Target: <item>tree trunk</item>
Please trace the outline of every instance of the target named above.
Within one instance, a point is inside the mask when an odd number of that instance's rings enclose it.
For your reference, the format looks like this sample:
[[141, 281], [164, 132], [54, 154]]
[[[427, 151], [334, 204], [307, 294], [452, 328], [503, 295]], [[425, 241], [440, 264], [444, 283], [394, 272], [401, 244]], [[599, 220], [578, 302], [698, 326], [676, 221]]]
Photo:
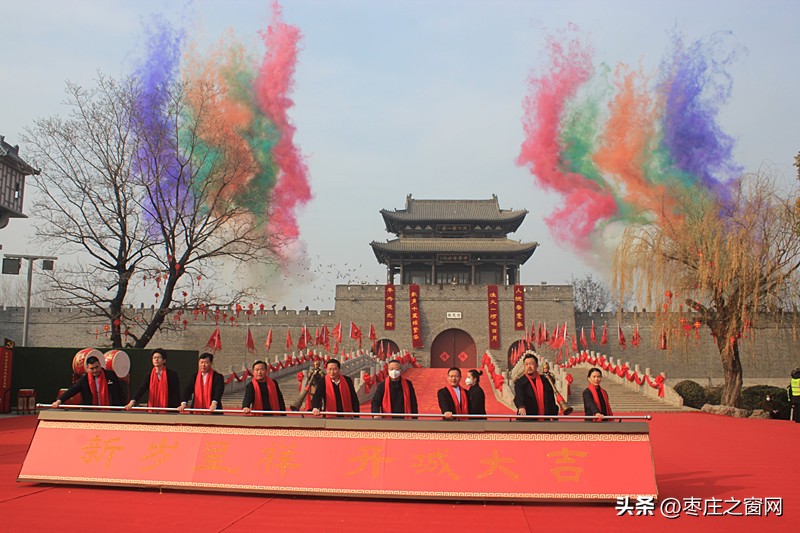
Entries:
[[[726, 336], [722, 341], [718, 340], [718, 345], [722, 362], [725, 380], [721, 400], [722, 405], [737, 407], [739, 406], [743, 381], [743, 376], [741, 362], [739, 356], [738, 343], [738, 339], [734, 339], [731, 343]], [[720, 342], [726, 346], [719, 346]]]

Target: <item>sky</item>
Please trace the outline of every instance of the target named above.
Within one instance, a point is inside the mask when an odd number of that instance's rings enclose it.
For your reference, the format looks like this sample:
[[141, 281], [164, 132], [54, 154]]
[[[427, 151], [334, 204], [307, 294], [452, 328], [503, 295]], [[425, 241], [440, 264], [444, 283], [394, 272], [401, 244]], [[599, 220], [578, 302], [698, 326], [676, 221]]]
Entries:
[[[384, 283], [386, 268], [378, 264], [368, 243], [394, 238], [385, 231], [379, 209], [403, 209], [407, 194], [423, 199], [487, 199], [496, 193], [502, 208], [528, 209], [527, 219], [512, 238], [541, 245], [521, 271], [523, 284], [562, 283], [591, 272], [604, 279], [603, 262], [579, 256], [553, 236], [544, 221], [561, 198], [542, 190], [530, 172], [516, 163], [524, 137], [522, 119], [529, 78], [547, 69], [546, 37], [574, 24], [594, 49], [596, 63], [641, 65], [644, 70], [656, 68], [670, 45], [670, 34], [677, 28], [690, 41], [729, 31], [740, 52], [728, 71], [733, 80], [731, 96], [720, 110], [719, 126], [735, 140], [734, 159], [748, 172], [767, 167], [789, 184], [796, 176], [792, 164], [800, 146], [796, 125], [800, 107], [797, 59], [800, 55], [800, 3], [790, 0], [735, 1], [669, 0], [447, 1], [283, 0], [283, 21], [298, 27], [302, 35], [289, 116], [296, 129], [295, 141], [308, 167], [313, 199], [298, 211], [301, 238], [309, 260], [302, 273], [270, 285], [260, 301], [295, 308], [332, 309], [336, 283]], [[67, 113], [62, 104], [66, 80], [90, 87], [98, 72], [118, 77], [130, 73], [144, 42], [142, 24], [153, 12], [190, 28], [189, 40], [208, 46], [230, 30], [242, 41], [256, 43], [269, 22], [270, 2], [250, 0], [175, 2], [105, 0], [19, 1], [0, 0], [3, 32], [0, 78], [0, 132], [10, 144], [21, 144], [22, 131], [38, 118]], [[28, 220], [13, 220], [0, 233], [4, 253], [42, 253], [42, 245], [33, 242], [33, 212]]]

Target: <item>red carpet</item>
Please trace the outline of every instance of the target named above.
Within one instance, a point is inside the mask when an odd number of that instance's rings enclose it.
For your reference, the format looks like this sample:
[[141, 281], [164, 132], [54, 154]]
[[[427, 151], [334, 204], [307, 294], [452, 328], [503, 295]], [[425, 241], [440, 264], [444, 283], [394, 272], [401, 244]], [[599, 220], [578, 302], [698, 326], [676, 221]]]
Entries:
[[[35, 416], [0, 418], [0, 531], [45, 531], [80, 532], [97, 529], [86, 524], [88, 509], [99, 512], [114, 525], [109, 530], [122, 532], [147, 531], [247, 532], [267, 528], [274, 531], [444, 531], [455, 528], [481, 532], [552, 531], [652, 531], [797, 531], [800, 526], [800, 485], [796, 481], [797, 448], [800, 441], [800, 424], [769, 420], [740, 420], [699, 413], [654, 414], [650, 427], [660, 498], [734, 499], [776, 497], [782, 498], [784, 516], [682, 516], [672, 521], [663, 517], [657, 507], [653, 517], [617, 516], [613, 504], [498, 504], [275, 497], [126, 489], [109, 489], [23, 484], [15, 481], [36, 423]], [[326, 461], [336, 460], [336, 449], [309, 460], [317, 461], [324, 476]]]

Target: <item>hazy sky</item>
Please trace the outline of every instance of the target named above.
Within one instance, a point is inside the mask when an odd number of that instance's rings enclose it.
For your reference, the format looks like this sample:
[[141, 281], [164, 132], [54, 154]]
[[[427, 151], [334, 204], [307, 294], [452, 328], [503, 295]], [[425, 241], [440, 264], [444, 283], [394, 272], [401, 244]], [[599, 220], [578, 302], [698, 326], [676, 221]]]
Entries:
[[[797, 59], [800, 55], [800, 3], [792, 0], [726, 1], [575, 1], [393, 1], [283, 0], [284, 20], [300, 28], [303, 36], [290, 115], [297, 128], [296, 141], [307, 161], [314, 198], [300, 213], [301, 229], [316, 280], [297, 279], [281, 293], [273, 290], [261, 300], [291, 307], [332, 308], [334, 284], [349, 281], [384, 282], [385, 270], [374, 257], [368, 242], [388, 239], [378, 210], [403, 207], [407, 193], [417, 198], [488, 198], [497, 193], [502, 207], [529, 209], [527, 220], [513, 238], [542, 245], [521, 272], [524, 283], [562, 283], [593, 268], [554, 241], [542, 220], [556, 205], [556, 198], [538, 190], [529, 171], [514, 164], [523, 138], [521, 117], [528, 76], [544, 68], [546, 36], [574, 22], [596, 50], [596, 59], [613, 66], [621, 62], [655, 69], [669, 46], [669, 32], [678, 27], [690, 41], [728, 30], [743, 50], [730, 72], [734, 80], [732, 97], [722, 111], [721, 126], [736, 139], [736, 160], [749, 171], [769, 164], [789, 182], [794, 178], [793, 159], [800, 147], [796, 124], [800, 111]], [[2, 19], [2, 67], [0, 71], [0, 132], [10, 144], [20, 144], [22, 130], [36, 118], [66, 112], [62, 104], [66, 79], [89, 87], [98, 70], [114, 76], [128, 74], [142, 43], [142, 19], [155, 11], [178, 23], [189, 19], [197, 29], [189, 38], [204, 45], [215, 41], [230, 27], [241, 40], [256, 42], [257, 32], [268, 25], [268, 1], [197, 1], [192, 3], [112, 0], [80, 1], [0, 0]], [[32, 232], [31, 220], [13, 220], [0, 234], [5, 253], [43, 251], [29, 242]]]

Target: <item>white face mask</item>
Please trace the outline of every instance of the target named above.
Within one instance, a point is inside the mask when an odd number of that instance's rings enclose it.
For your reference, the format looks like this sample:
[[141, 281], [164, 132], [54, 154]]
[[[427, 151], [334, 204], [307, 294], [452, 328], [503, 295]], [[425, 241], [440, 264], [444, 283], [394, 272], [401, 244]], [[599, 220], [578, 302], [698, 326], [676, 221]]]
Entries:
[[399, 378], [401, 373], [400, 370], [393, 369], [388, 371], [390, 378], [394, 380], [395, 379]]
[[468, 386], [470, 386], [473, 384], [473, 380], [471, 377], [467, 377], [465, 380], [465, 384]]

